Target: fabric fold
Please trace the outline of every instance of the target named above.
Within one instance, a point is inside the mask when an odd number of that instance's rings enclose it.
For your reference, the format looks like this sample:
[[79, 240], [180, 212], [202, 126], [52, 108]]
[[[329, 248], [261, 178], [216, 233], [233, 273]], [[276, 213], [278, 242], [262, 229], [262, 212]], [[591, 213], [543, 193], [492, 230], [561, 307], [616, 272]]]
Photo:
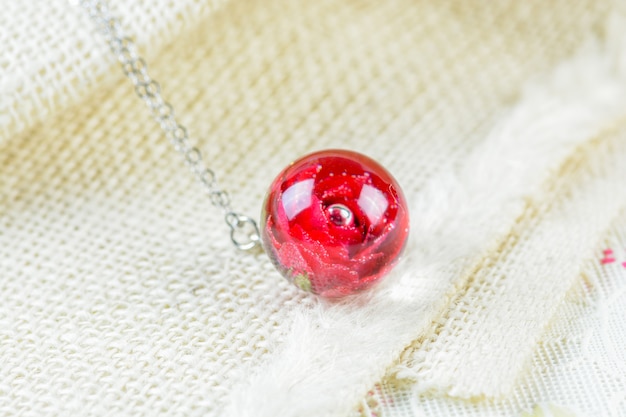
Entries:
[[570, 288], [579, 277], [583, 266], [597, 251], [600, 238], [614, 219], [624, 213], [626, 196], [623, 192], [623, 180], [626, 176], [626, 143], [625, 124], [620, 124], [620, 132], [610, 131], [578, 150], [559, 172], [559, 176], [540, 197], [533, 198], [499, 249], [483, 260], [482, 265], [471, 277], [465, 288], [452, 300], [451, 307], [436, 323], [430, 335], [403, 355], [402, 363], [390, 372], [396, 378], [413, 380], [415, 392], [440, 394], [463, 398], [496, 397], [509, 393], [540, 339], [541, 335]]

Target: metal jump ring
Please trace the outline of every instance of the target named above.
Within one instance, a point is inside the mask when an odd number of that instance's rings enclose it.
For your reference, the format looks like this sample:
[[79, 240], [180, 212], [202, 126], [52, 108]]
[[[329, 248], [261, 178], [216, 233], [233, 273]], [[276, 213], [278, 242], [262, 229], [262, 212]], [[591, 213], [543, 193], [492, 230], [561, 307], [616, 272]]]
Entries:
[[[260, 232], [257, 223], [251, 218], [247, 216], [238, 214], [233, 212], [228, 212], [225, 217], [225, 220], [231, 230], [230, 235], [232, 243], [239, 249], [245, 251], [252, 249], [260, 243]], [[241, 230], [246, 226], [253, 229], [253, 231], [247, 235], [247, 238], [243, 240], [237, 236], [237, 232]]]

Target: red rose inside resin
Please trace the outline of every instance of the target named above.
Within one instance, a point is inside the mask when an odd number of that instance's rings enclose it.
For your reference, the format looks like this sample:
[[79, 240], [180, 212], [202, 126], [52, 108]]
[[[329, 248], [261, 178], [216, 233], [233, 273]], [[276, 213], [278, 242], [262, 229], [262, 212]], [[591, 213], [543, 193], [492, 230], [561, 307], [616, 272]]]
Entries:
[[281, 273], [301, 288], [326, 297], [338, 297], [354, 293], [368, 287], [389, 271], [402, 251], [408, 235], [408, 212], [403, 195], [395, 179], [382, 167], [370, 158], [354, 152], [341, 150], [329, 150], [311, 154], [298, 160], [281, 172], [272, 184], [264, 204], [262, 237], [265, 250]]

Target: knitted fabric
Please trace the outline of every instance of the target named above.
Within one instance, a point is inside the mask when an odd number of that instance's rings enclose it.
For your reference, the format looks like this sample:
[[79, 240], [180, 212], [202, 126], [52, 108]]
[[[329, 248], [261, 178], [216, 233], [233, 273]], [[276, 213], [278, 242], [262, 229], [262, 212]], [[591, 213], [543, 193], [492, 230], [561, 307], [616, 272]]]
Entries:
[[412, 392], [468, 398], [499, 396], [513, 391], [547, 325], [626, 201], [620, 187], [625, 163], [626, 67], [619, 9], [603, 1], [439, 2], [231, 1], [227, 3], [191, 1], [111, 2], [113, 9], [144, 52], [152, 74], [239, 210], [256, 218], [266, 187], [281, 167], [308, 151], [331, 147], [349, 148], [375, 157], [393, 173], [405, 190], [412, 214], [411, 236], [403, 261], [385, 282], [370, 292], [339, 302], [327, 302], [303, 293], [282, 279], [262, 253], [238, 253], [230, 244], [226, 225], [139, 101], [83, 10], [62, 0], [17, 2], [0, 1], [1, 78], [0, 97], [0, 411], [5, 415], [347, 416], [383, 377], [413, 381]]

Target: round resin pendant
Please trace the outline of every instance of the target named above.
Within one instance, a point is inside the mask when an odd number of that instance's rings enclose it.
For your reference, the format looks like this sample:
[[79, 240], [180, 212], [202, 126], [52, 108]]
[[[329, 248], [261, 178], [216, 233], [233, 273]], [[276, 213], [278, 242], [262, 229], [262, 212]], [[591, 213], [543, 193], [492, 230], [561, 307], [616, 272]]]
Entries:
[[264, 203], [261, 221], [263, 246], [274, 264], [285, 277], [302, 289], [327, 297], [338, 297], [351, 294], [367, 288], [377, 281], [390, 270], [397, 260], [408, 238], [409, 218], [407, 206], [402, 192], [394, 178], [374, 160], [355, 152], [343, 150], [327, 150], [314, 153], [297, 160], [282, 171], [272, 183]]

